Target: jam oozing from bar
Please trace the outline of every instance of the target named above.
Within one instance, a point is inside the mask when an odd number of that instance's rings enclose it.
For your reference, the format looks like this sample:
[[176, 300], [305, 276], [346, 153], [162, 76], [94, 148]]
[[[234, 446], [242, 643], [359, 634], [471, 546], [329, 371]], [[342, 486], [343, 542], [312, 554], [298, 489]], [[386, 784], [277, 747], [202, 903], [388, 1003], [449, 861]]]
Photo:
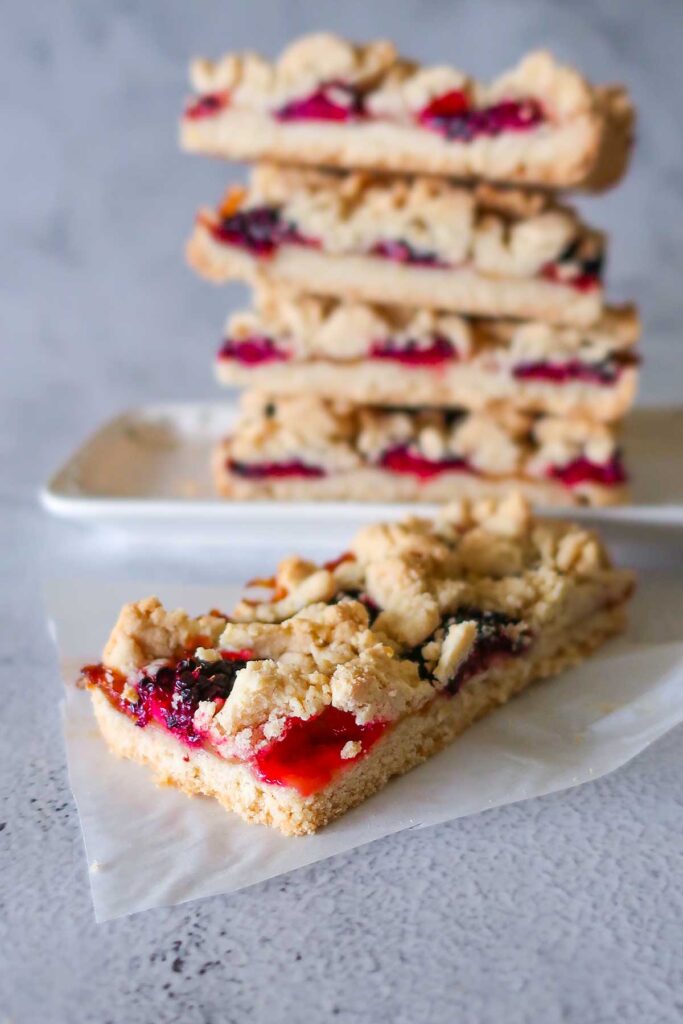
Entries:
[[[294, 788], [304, 797], [321, 790], [341, 769], [352, 764], [375, 744], [386, 728], [386, 723], [377, 720], [360, 726], [352, 713], [328, 706], [320, 714], [308, 719], [290, 718], [286, 720], [283, 731], [278, 738], [257, 752], [252, 763], [256, 774], [266, 783]], [[342, 750], [348, 742], [360, 743], [360, 749], [350, 758], [342, 758]]]
[[525, 380], [537, 380], [555, 384], [578, 382], [593, 384], [601, 386], [608, 386], [616, 383], [622, 372], [624, 364], [616, 360], [608, 358], [594, 363], [586, 363], [576, 359], [560, 363], [541, 361], [522, 363], [513, 368], [512, 373], [515, 378]]
[[218, 92], [200, 96], [189, 104], [185, 110], [184, 117], [189, 120], [198, 120], [213, 117], [226, 107], [229, 101], [229, 94], [226, 92]]
[[567, 486], [571, 487], [586, 483], [594, 483], [605, 486], [616, 486], [626, 483], [628, 476], [619, 453], [616, 453], [608, 462], [600, 464], [594, 462], [585, 457], [581, 456], [562, 466], [552, 466], [548, 472], [548, 476], [561, 482]]
[[219, 360], [233, 361], [248, 365], [258, 365], [278, 361], [288, 361], [289, 353], [278, 347], [272, 338], [265, 336], [255, 336], [242, 339], [235, 339], [229, 338], [224, 341], [218, 355]]
[[339, 122], [348, 122], [364, 116], [363, 95], [351, 85], [334, 81], [321, 84], [314, 92], [305, 97], [289, 102], [275, 112], [275, 117], [281, 121], [298, 121], [317, 120]]
[[270, 462], [256, 463], [246, 463], [234, 460], [227, 460], [226, 466], [230, 472], [245, 479], [292, 478], [303, 478], [312, 479], [326, 477], [326, 471], [321, 467], [309, 465], [299, 460], [293, 460], [281, 463]]
[[493, 137], [505, 132], [519, 132], [535, 128], [545, 121], [544, 112], [539, 102], [532, 98], [503, 100], [495, 104], [480, 108], [473, 108], [466, 94], [456, 88], [434, 99], [417, 114], [417, 122], [424, 127], [437, 132], [449, 140], [469, 142], [481, 136]]
[[420, 346], [415, 340], [410, 340], [400, 345], [390, 339], [376, 342], [371, 346], [370, 357], [374, 359], [394, 361], [407, 366], [422, 367], [437, 367], [457, 359], [458, 353], [455, 347], [449, 339], [441, 335], [435, 334], [430, 339], [429, 346]]
[[454, 456], [439, 460], [431, 460], [421, 454], [411, 451], [408, 446], [398, 446], [383, 453], [378, 464], [383, 468], [395, 473], [413, 475], [422, 480], [427, 480], [446, 472], [461, 472], [476, 473], [476, 470], [465, 457]]
[[201, 701], [215, 701], [221, 706], [232, 692], [236, 675], [254, 656], [250, 649], [236, 652], [221, 651], [221, 660], [209, 663], [193, 656], [181, 660], [174, 665], [163, 665], [150, 673], [140, 675], [132, 685], [137, 692], [137, 700], [128, 700], [124, 695], [125, 680], [122, 675], [101, 665], [87, 666], [81, 671], [88, 684], [102, 689], [112, 703], [129, 716], [142, 728], [153, 722], [161, 726], [186, 744], [193, 747], [203, 743], [205, 736], [194, 728], [193, 719]]

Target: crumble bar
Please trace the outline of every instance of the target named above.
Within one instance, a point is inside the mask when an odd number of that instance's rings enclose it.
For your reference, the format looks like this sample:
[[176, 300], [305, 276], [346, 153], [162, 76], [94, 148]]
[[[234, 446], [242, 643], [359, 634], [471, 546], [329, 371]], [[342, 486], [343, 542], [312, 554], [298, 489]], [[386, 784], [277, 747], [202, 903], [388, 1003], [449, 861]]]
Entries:
[[609, 307], [595, 327], [581, 329], [541, 323], [467, 319], [443, 312], [357, 303], [294, 293], [282, 288], [259, 287], [254, 309], [230, 316], [216, 363], [216, 378], [225, 385], [250, 387], [275, 394], [309, 394], [361, 404], [458, 407], [477, 410], [503, 402], [521, 410], [610, 421], [622, 418], [633, 403], [638, 377], [638, 357], [632, 352], [639, 335], [639, 319], [633, 306]]
[[432, 174], [554, 188], [604, 189], [616, 183], [626, 170], [633, 140], [634, 110], [623, 86], [594, 86], [572, 68], [557, 62], [547, 51], [532, 52], [515, 67], [489, 84], [479, 83], [452, 66], [425, 67], [400, 56], [390, 42], [380, 41], [358, 46], [329, 33], [304, 36], [289, 46], [274, 63], [252, 52], [229, 54], [215, 62], [203, 58], [192, 63], [191, 78], [196, 95], [188, 104], [181, 122], [180, 143], [187, 151], [246, 161], [266, 159], [286, 163]]
[[526, 414], [504, 406], [480, 412], [451, 409], [382, 408], [322, 399], [314, 395], [278, 396], [248, 391], [241, 397], [241, 413], [229, 437], [217, 446], [214, 457], [215, 480], [220, 493], [232, 499], [329, 500], [439, 502], [462, 497], [502, 497], [513, 487], [541, 506], [612, 505], [626, 500], [626, 476], [615, 426], [585, 419]]
[[252, 172], [249, 188], [231, 187], [217, 210], [201, 210], [187, 248], [188, 262], [202, 275], [218, 284], [232, 279], [288, 285], [294, 289], [360, 300], [468, 313], [472, 315], [534, 319], [585, 326], [598, 322], [602, 314], [604, 237], [584, 224], [570, 207], [559, 204], [546, 194], [497, 189], [487, 185], [469, 189], [436, 179], [395, 177], [260, 165]]
[[230, 618], [215, 612], [195, 620], [182, 611], [168, 611], [153, 597], [123, 607], [99, 664], [84, 667], [82, 679], [91, 692], [99, 728], [113, 753], [150, 765], [159, 784], [173, 784], [189, 794], [207, 794], [248, 821], [272, 825], [287, 834], [312, 833], [444, 747], [473, 722], [531, 684], [579, 662], [623, 627], [634, 582], [632, 573], [614, 568], [596, 534], [578, 525], [535, 519], [519, 495], [500, 501], [461, 502], [447, 508], [435, 519], [417, 518], [362, 529], [346, 554], [322, 567], [294, 556], [281, 563], [274, 578], [251, 582], [271, 589], [270, 599], [243, 599]]

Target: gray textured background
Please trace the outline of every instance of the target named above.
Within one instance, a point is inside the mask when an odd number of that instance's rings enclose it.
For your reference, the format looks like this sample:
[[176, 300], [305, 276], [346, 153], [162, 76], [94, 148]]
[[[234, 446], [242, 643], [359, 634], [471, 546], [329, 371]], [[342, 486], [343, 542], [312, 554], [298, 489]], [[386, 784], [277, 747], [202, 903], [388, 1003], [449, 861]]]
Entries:
[[227, 168], [177, 153], [174, 124], [185, 89], [185, 64], [191, 54], [251, 45], [272, 53], [299, 31], [328, 26], [360, 38], [388, 34], [415, 57], [452, 60], [483, 74], [494, 73], [531, 46], [545, 43], [598, 78], [627, 80], [641, 108], [639, 151], [628, 180], [612, 195], [583, 203], [596, 222], [614, 232], [609, 274], [614, 297], [639, 299], [646, 319], [644, 399], [678, 401], [683, 363], [679, 325], [683, 302], [682, 2], [385, 0], [336, 2], [133, 0], [18, 0], [4, 7], [0, 40], [1, 225], [0, 517], [3, 713], [0, 734], [0, 1021], [51, 1024], [90, 1022], [358, 1021], [612, 1024], [665, 1024], [680, 1019], [682, 914], [675, 832], [681, 825], [680, 729], [617, 774], [578, 790], [414, 834], [403, 834], [235, 896], [148, 914], [98, 927], [93, 924], [80, 833], [66, 782], [56, 703], [59, 683], [39, 599], [41, 579], [52, 570], [217, 579], [230, 554], [169, 550], [156, 554], [48, 523], [36, 507], [35, 490], [55, 464], [103, 417], [137, 401], [214, 396], [210, 361], [228, 305], [244, 295], [195, 281], [183, 265], [181, 247], [198, 203], [215, 199], [227, 179]]

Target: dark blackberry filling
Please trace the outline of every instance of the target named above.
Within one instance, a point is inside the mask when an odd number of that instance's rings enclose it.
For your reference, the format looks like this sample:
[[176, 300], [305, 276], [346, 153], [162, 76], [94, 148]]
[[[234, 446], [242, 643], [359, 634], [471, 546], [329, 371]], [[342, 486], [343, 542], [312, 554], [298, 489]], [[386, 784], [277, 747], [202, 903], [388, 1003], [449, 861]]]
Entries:
[[[477, 636], [472, 650], [467, 658], [459, 667], [455, 675], [447, 684], [446, 691], [453, 696], [469, 678], [485, 670], [496, 658], [519, 655], [529, 648], [532, 638], [531, 630], [521, 620], [507, 615], [501, 612], [483, 610], [464, 605], [453, 614], [445, 618], [435, 632], [443, 631], [444, 637], [451, 625], [472, 621], [476, 622]], [[434, 634], [407, 653], [403, 657], [416, 663], [421, 678], [431, 681], [433, 676], [422, 655], [422, 649], [433, 639]]]
[[[582, 258], [581, 247], [585, 244], [583, 240], [579, 239], [571, 243], [559, 256], [555, 261], [546, 265], [540, 275], [549, 280], [566, 284], [580, 291], [590, 291], [600, 285], [604, 269], [604, 250], [587, 258]], [[567, 264], [576, 265], [577, 269], [573, 277], [565, 278], [562, 274], [562, 267]]]
[[559, 384], [575, 381], [607, 386], [615, 383], [621, 374], [624, 364], [613, 359], [608, 358], [594, 363], [585, 363], [577, 359], [562, 363], [556, 363], [541, 361], [520, 364], [513, 368], [513, 376], [518, 379], [541, 380]]
[[297, 244], [311, 246], [316, 246], [317, 242], [300, 234], [294, 225], [283, 220], [280, 209], [274, 206], [264, 205], [249, 208], [222, 218], [217, 223], [210, 225], [210, 230], [214, 238], [219, 242], [241, 247], [261, 258], [272, 256], [281, 244]]
[[153, 721], [158, 721], [172, 733], [191, 745], [202, 743], [203, 736], [194, 729], [193, 718], [201, 701], [227, 700], [234, 686], [236, 674], [250, 661], [251, 652], [242, 651], [234, 655], [226, 653], [218, 662], [206, 662], [194, 657], [184, 659], [175, 666], [162, 666], [154, 676], [143, 676], [137, 685], [138, 701], [126, 708], [134, 717], [137, 725], [143, 728]]
[[434, 100], [418, 114], [417, 119], [421, 125], [437, 132], [447, 139], [468, 142], [480, 136], [495, 136], [508, 131], [522, 131], [534, 128], [545, 120], [543, 109], [536, 99], [505, 100], [491, 106], [478, 109], [469, 108], [469, 101], [465, 94], [458, 90], [454, 90]]
[[303, 478], [321, 478], [326, 476], [326, 471], [321, 467], [311, 466], [297, 460], [284, 463], [271, 463], [267, 462], [250, 464], [228, 459], [227, 467], [230, 472], [245, 479], [257, 479], [296, 477]]

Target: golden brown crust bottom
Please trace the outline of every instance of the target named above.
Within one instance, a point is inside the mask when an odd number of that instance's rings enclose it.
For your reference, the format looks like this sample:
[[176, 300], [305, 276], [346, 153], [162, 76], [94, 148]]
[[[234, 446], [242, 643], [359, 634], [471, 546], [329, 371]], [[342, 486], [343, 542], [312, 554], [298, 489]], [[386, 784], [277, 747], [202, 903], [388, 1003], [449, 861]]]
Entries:
[[151, 766], [158, 784], [175, 786], [188, 794], [214, 796], [225, 808], [239, 814], [244, 820], [274, 826], [287, 835], [301, 835], [314, 832], [383, 788], [392, 777], [403, 774], [443, 749], [475, 721], [504, 703], [535, 681], [553, 676], [581, 661], [624, 627], [625, 609], [621, 606], [593, 615], [587, 623], [564, 635], [552, 645], [541, 643], [535, 655], [501, 663], [483, 677], [466, 684], [454, 698], [437, 698], [420, 713], [405, 717], [384, 736], [369, 753], [318, 794], [302, 798], [296, 791], [260, 782], [246, 766], [231, 764], [205, 751], [189, 749], [157, 728], [138, 729], [125, 715], [115, 709], [98, 689], [91, 692], [97, 722], [112, 753]]

